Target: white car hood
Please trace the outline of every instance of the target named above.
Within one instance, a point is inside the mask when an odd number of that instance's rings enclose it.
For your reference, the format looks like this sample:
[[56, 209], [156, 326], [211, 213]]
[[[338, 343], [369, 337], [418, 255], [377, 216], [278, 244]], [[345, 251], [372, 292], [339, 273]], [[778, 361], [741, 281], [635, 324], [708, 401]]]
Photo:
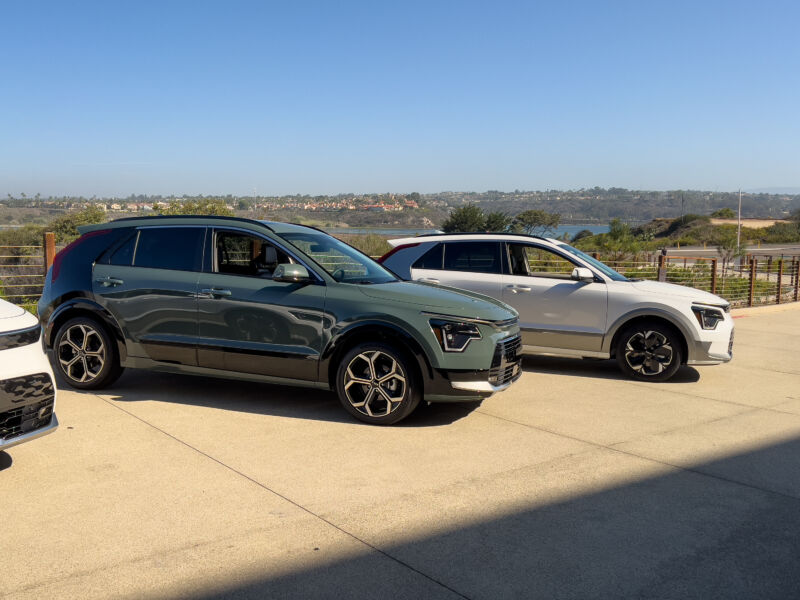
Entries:
[[0, 332], [13, 331], [33, 326], [37, 323], [37, 318], [22, 308], [6, 301], [0, 300]]
[[633, 281], [629, 283], [638, 291], [643, 292], [650, 293], [662, 296], [667, 296], [689, 298], [697, 302], [719, 305], [727, 304], [727, 301], [720, 297], [713, 294], [690, 287], [663, 282], [653, 281]]

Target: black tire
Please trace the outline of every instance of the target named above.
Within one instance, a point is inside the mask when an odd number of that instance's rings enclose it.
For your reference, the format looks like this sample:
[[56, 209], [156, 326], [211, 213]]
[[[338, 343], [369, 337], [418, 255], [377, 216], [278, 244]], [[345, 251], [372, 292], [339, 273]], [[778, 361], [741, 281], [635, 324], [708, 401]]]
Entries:
[[336, 388], [340, 401], [345, 409], [357, 419], [369, 424], [386, 425], [397, 423], [412, 413], [422, 398], [422, 386], [415, 365], [407, 354], [388, 343], [361, 343], [345, 353], [338, 366], [336, 378]]
[[92, 318], [80, 316], [69, 320], [60, 327], [55, 337], [53, 348], [53, 365], [61, 376], [70, 386], [80, 389], [99, 389], [108, 386], [118, 379], [124, 369], [120, 364], [118, 349], [104, 325]]
[[619, 337], [616, 346], [616, 356], [620, 369], [631, 378], [639, 381], [661, 382], [670, 379], [680, 367], [682, 362], [682, 341], [679, 334], [672, 328], [656, 322], [643, 321], [626, 328]]

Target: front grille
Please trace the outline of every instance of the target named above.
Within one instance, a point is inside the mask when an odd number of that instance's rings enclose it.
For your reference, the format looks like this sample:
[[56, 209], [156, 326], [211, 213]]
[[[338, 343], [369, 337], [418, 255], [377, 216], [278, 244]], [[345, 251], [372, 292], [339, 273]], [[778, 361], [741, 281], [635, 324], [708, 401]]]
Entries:
[[40, 373], [0, 381], [0, 440], [7, 440], [46, 426], [50, 423], [53, 413], [55, 397], [55, 390], [50, 376], [46, 373]]
[[521, 337], [517, 335], [499, 342], [496, 346], [492, 363], [492, 368], [501, 366], [502, 362], [513, 362], [518, 359], [519, 351], [521, 348]]
[[31, 375], [8, 379], [4, 380], [0, 380], [0, 410], [6, 409], [13, 405], [22, 403], [28, 401], [37, 401], [54, 396], [54, 388], [50, 376], [46, 373], [40, 373]]
[[0, 333], [0, 351], [28, 345], [35, 343], [39, 340], [41, 329], [38, 323], [36, 326], [22, 330]]
[[499, 342], [496, 346], [491, 367], [489, 373], [489, 382], [494, 385], [502, 385], [514, 380], [520, 375], [521, 371], [520, 367], [521, 357], [521, 339], [519, 334]]
[[54, 402], [54, 396], [40, 402], [23, 406], [1, 413], [0, 414], [0, 440], [7, 440], [38, 429], [47, 426], [50, 422], [53, 414]]

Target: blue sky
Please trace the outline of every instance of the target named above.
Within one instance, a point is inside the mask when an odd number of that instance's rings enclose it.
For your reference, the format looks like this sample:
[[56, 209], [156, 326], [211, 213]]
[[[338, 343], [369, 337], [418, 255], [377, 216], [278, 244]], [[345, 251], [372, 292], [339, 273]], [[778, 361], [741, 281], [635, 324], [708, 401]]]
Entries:
[[725, 189], [800, 186], [800, 3], [794, 2], [302, 2], [137, 2], [19, 2], [0, 5], [0, 193], [110, 195], [147, 194], [276, 194], [603, 187]]

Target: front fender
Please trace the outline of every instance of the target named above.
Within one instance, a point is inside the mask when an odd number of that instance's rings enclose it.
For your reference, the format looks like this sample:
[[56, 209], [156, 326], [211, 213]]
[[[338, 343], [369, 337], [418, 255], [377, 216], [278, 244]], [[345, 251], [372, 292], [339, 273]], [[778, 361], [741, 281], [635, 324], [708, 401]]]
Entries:
[[[613, 352], [612, 342], [617, 334], [625, 324], [635, 318], [648, 317], [654, 317], [662, 319], [668, 322], [676, 328], [683, 335], [689, 352], [691, 353], [694, 346], [698, 339], [692, 324], [683, 314], [663, 305], [662, 307], [644, 307], [632, 310], [619, 317], [609, 328], [603, 340], [602, 352], [609, 353]], [[686, 360], [690, 359], [687, 355]]]

